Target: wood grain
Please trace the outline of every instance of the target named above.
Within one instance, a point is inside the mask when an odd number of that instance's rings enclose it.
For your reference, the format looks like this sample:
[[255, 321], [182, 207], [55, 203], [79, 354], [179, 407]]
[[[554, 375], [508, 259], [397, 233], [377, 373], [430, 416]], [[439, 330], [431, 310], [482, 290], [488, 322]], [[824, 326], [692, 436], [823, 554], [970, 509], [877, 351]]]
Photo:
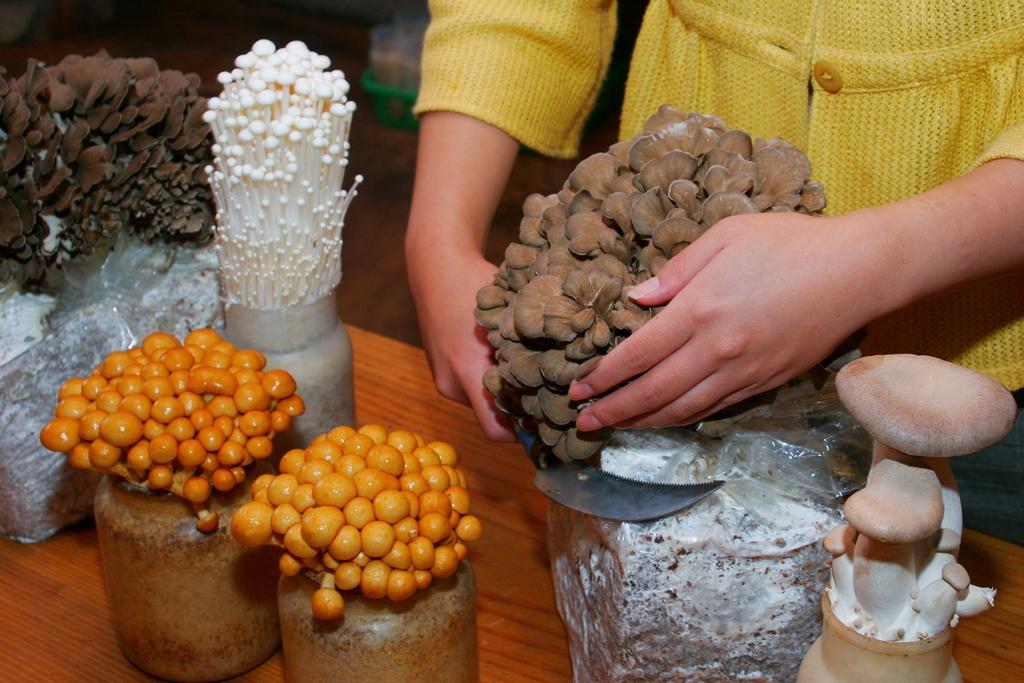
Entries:
[[[474, 507], [485, 523], [485, 533], [472, 559], [477, 574], [481, 680], [487, 683], [565, 682], [571, 679], [565, 632], [555, 610], [545, 542], [546, 499], [531, 486], [532, 468], [517, 445], [491, 443], [481, 434], [470, 411], [437, 395], [422, 350], [355, 328], [350, 328], [356, 356], [357, 421], [372, 422], [418, 431], [428, 438], [448, 440], [455, 445], [469, 474]], [[0, 620], [6, 631], [0, 651], [0, 681], [127, 681], [148, 679], [121, 656], [116, 646], [103, 591], [96, 535], [91, 525], [83, 524], [35, 546], [0, 541]], [[997, 608], [965, 621], [957, 628], [955, 652], [966, 682], [1024, 681], [1024, 553], [1024, 548], [978, 533], [966, 532], [961, 560], [977, 584], [998, 586]], [[236, 680], [273, 683], [283, 680], [279, 653], [258, 668]]]

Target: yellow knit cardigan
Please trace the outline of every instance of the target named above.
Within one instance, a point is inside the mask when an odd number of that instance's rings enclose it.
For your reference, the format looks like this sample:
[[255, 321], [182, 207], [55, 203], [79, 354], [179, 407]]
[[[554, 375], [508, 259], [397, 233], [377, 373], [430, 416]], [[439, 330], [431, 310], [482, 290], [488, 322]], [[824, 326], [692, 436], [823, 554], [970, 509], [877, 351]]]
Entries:
[[[627, 84], [620, 137], [632, 136], [661, 104], [722, 116], [730, 125], [762, 137], [783, 137], [806, 151], [826, 191], [831, 215], [892, 201], [922, 192], [996, 157], [1024, 158], [1024, 3], [1014, 0], [801, 1], [748, 0], [650, 0], [638, 38]], [[576, 155], [583, 125], [606, 71], [616, 30], [615, 2], [594, 0], [433, 0], [422, 68], [423, 84], [415, 111], [458, 111], [494, 124], [528, 146], [554, 157]], [[985, 372], [1012, 389], [1024, 387], [1024, 272], [961, 287], [873, 322], [866, 347], [872, 352], [910, 352], [939, 356]]]

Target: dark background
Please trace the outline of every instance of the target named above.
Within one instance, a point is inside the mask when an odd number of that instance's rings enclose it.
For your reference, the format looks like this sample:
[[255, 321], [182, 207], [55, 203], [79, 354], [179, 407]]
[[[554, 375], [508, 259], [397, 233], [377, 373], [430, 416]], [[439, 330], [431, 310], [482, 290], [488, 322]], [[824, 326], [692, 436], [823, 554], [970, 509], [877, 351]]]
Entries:
[[[23, 74], [28, 57], [54, 64], [67, 54], [92, 54], [104, 48], [114, 57], [153, 56], [162, 68], [197, 73], [202, 79], [202, 93], [210, 97], [219, 91], [216, 74], [232, 65], [235, 56], [248, 50], [256, 39], [269, 38], [280, 46], [295, 38], [331, 58], [335, 67], [343, 69], [353, 87], [350, 95], [359, 105], [351, 136], [350, 175], [361, 172], [366, 178], [349, 212], [344, 233], [343, 274], [338, 307], [343, 321], [413, 344], [420, 344], [412, 300], [407, 286], [402, 248], [412, 187], [417, 133], [387, 127], [374, 119], [367, 94], [360, 85], [360, 75], [367, 66], [368, 30], [377, 22], [389, 19], [396, 11], [425, 9], [425, 0], [133, 0], [0, 0], [0, 63], [12, 77]], [[520, 156], [494, 221], [487, 252], [492, 261], [500, 261], [505, 247], [516, 236], [523, 198], [532, 192], [556, 192], [577, 162], [552, 160], [525, 152]], [[583, 154], [601, 151], [615, 140], [618, 124], [617, 106], [587, 132]], [[644, 3], [626, 3], [623, 36], [634, 32]]]

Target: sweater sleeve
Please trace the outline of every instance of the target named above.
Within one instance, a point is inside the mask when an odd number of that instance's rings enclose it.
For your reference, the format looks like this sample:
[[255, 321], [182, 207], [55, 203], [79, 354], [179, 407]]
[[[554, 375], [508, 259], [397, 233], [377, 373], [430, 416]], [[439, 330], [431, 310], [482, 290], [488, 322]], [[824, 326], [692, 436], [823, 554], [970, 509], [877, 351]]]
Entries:
[[474, 117], [498, 127], [523, 144], [543, 154], [564, 158], [576, 155], [584, 122], [594, 103], [609, 62], [616, 31], [615, 0], [431, 0], [431, 22], [425, 40], [422, 62], [422, 84], [414, 113], [419, 114], [432, 111], [454, 111]]
[[1024, 123], [1019, 123], [1007, 129], [991, 142], [976, 162], [976, 167], [991, 160], [1002, 158], [1012, 158], [1024, 160]]

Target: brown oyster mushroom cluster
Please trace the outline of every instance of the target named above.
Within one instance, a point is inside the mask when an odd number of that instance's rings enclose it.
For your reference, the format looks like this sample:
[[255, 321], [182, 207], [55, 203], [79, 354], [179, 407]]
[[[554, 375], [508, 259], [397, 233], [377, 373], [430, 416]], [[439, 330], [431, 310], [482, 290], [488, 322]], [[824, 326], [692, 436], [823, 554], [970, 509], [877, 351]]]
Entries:
[[567, 397], [568, 387], [622, 339], [639, 329], [655, 311], [634, 304], [627, 296], [629, 288], [657, 274], [662, 265], [720, 220], [732, 215], [786, 210], [816, 215], [826, 206], [822, 184], [810, 180], [811, 166], [804, 154], [781, 139], [755, 140], [741, 130], [729, 129], [719, 117], [684, 113], [666, 105], [648, 120], [641, 134], [581, 161], [557, 195], [532, 195], [525, 200], [518, 242], [510, 244], [493, 283], [478, 291], [476, 318], [487, 331], [497, 362], [483, 380], [499, 407], [563, 461], [592, 456], [606, 440], [608, 433], [580, 433], [574, 426], [579, 407]]
[[115, 59], [103, 52], [91, 57], [71, 55], [52, 67], [30, 59], [22, 77], [7, 79], [0, 73], [0, 282], [12, 280], [34, 285], [58, 284], [61, 264], [77, 256], [90, 254], [98, 243], [122, 229], [146, 238], [206, 241], [212, 234], [212, 200], [204, 169], [211, 157], [209, 127], [201, 120], [207, 104], [198, 94], [199, 76], [161, 69], [153, 59]]

